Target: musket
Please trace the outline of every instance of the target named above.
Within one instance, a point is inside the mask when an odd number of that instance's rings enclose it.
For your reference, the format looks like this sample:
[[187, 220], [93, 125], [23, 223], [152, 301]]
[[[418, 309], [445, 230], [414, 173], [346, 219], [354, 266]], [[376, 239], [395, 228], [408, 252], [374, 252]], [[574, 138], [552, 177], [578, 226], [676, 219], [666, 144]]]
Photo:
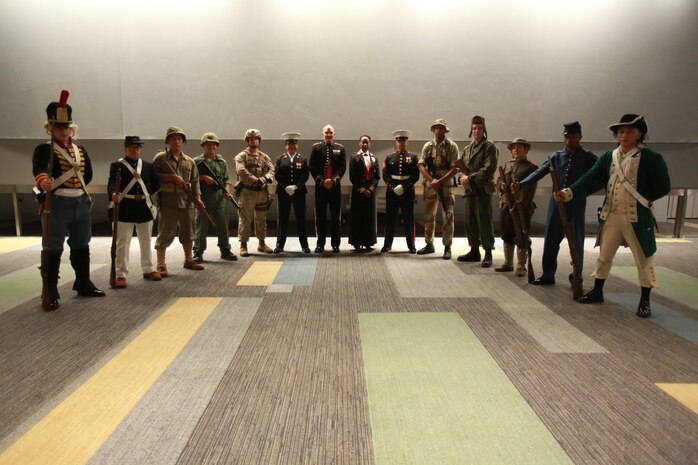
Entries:
[[[41, 211], [44, 220], [42, 224], [42, 246], [40, 271], [42, 278], [42, 308], [46, 311], [50, 311], [50, 301], [48, 275], [50, 224], [50, 220], [52, 208], [52, 195], [53, 189], [44, 192], [45, 197]], [[54, 161], [54, 136], [51, 132], [50, 150], [46, 173], [51, 180], [52, 176]], [[66, 107], [69, 94], [68, 90], [62, 90], [59, 99], [59, 107]]]
[[[215, 227], [214, 221], [210, 215], [207, 211], [203, 202], [197, 199], [190, 186], [184, 181], [183, 186], [184, 193], [187, 197], [194, 205], [204, 216], [206, 218], [210, 225]], [[172, 167], [166, 159], [159, 167], [160, 171], [166, 174], [177, 176], [179, 176]]]
[[520, 192], [519, 192], [517, 183], [513, 182], [512, 185], [512, 190], [516, 199], [515, 208], [518, 212], [519, 220], [523, 237], [527, 246], [527, 274], [528, 282], [531, 283], [535, 280], [535, 275], [532, 264], [532, 242], [530, 238], [530, 232], [528, 229]]
[[240, 206], [236, 198], [232, 194], [220, 178], [211, 169], [202, 159], [201, 161], [196, 164], [199, 169], [200, 175], [203, 171], [203, 175], [210, 176], [214, 181], [216, 185], [226, 196], [233, 204], [240, 211]]
[[572, 281], [573, 299], [577, 299], [583, 295], [581, 272], [579, 268], [579, 261], [575, 241], [563, 201], [556, 198], [555, 193], [559, 192], [559, 185], [552, 157], [549, 157], [549, 166], [553, 187], [553, 196], [558, 206], [561, 220], [570, 251], [571, 262], [573, 269], [573, 277]]
[[[111, 249], [110, 256], [111, 254], [111, 261], [109, 283], [112, 289], [116, 287], [116, 255], [119, 219], [119, 209], [120, 201], [118, 202], [114, 202], [113, 215], [113, 225]], [[121, 193], [121, 163], [118, 164], [113, 189], [115, 194], [120, 195]]]

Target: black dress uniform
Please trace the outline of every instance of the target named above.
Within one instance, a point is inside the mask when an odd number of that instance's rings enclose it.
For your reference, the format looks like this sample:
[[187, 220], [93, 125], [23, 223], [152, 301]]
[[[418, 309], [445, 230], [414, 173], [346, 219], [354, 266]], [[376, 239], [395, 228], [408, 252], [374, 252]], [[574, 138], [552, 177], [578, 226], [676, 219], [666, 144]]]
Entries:
[[[109, 172], [108, 185], [108, 197], [110, 200], [115, 192], [114, 187], [117, 171], [120, 170], [120, 189], [122, 196], [119, 207], [119, 222], [142, 223], [151, 221], [154, 219], [150, 209], [145, 200], [145, 195], [139, 182], [134, 183], [127, 193], [122, 190], [130, 184], [134, 176], [129, 169], [126, 168], [121, 161], [116, 161], [111, 163]], [[157, 176], [155, 174], [151, 163], [141, 159], [141, 170], [140, 177], [143, 181], [149, 194], [156, 193], [159, 189], [159, 184]], [[136, 170], [138, 164], [138, 160], [134, 160], [124, 157], [123, 160], [130, 165], [132, 169]]]
[[[287, 236], [287, 229], [291, 206], [294, 210], [298, 232], [299, 241], [304, 252], [310, 252], [308, 242], [305, 219], [306, 215], [306, 196], [307, 192], [306, 183], [309, 177], [308, 158], [298, 153], [292, 155], [285, 153], [276, 159], [275, 178], [278, 184], [276, 191], [278, 199], [278, 209], [276, 249], [280, 251], [284, 249]], [[292, 196], [287, 193], [286, 188], [294, 184], [297, 188]]]
[[[380, 179], [380, 171], [376, 157], [370, 151], [366, 156], [362, 150], [350, 157], [349, 176], [352, 184], [351, 205], [351, 218], [349, 238], [349, 244], [357, 248], [364, 247], [368, 248], [376, 244], [377, 240], [376, 225], [376, 204], [375, 191]], [[361, 192], [365, 189], [372, 192], [371, 196], [367, 197]]]
[[[346, 170], [346, 155], [344, 147], [340, 144], [320, 142], [313, 145], [309, 162], [310, 173], [315, 181], [315, 207], [317, 243], [316, 252], [323, 251], [326, 241], [326, 212], [329, 205], [331, 219], [331, 245], [334, 251], [338, 251], [341, 240], [340, 224], [341, 220], [341, 190], [340, 181]], [[325, 179], [332, 179], [333, 185], [331, 189], [327, 189], [321, 185]]]
[[[381, 251], [386, 252], [391, 249], [394, 235], [395, 223], [399, 209], [402, 215], [406, 240], [408, 248], [411, 253], [417, 253], [414, 240], [415, 228], [414, 216], [415, 190], [414, 185], [419, 181], [420, 173], [418, 167], [419, 156], [410, 152], [395, 152], [387, 157], [383, 166], [383, 179], [388, 187], [386, 194], [386, 221], [384, 245]], [[400, 184], [404, 189], [404, 193], [398, 196], [393, 190]]]

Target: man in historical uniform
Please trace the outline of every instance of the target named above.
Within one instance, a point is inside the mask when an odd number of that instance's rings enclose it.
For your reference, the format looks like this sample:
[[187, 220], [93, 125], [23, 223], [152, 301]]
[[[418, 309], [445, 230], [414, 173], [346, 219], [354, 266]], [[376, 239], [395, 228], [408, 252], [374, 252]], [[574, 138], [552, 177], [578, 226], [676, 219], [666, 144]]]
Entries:
[[32, 161], [36, 187], [43, 193], [51, 193], [51, 208], [44, 212], [47, 203], [42, 203], [42, 224], [48, 220], [47, 248], [42, 253], [47, 254], [47, 260], [42, 260], [42, 271], [48, 299], [43, 309], [50, 311], [58, 308], [60, 296], [57, 287], [61, 257], [67, 235], [70, 252], [70, 261], [75, 273], [75, 280], [73, 288], [80, 296], [95, 297], [102, 297], [106, 294], [90, 281], [90, 258], [89, 245], [91, 238], [91, 210], [92, 200], [86, 189], [93, 176], [92, 165], [88, 154], [84, 147], [76, 145], [74, 141], [77, 128], [72, 119], [72, 107], [67, 104], [68, 92], [63, 91], [59, 102], [51, 102], [46, 109], [47, 121], [44, 127], [51, 138], [50, 142], [41, 144], [35, 148]]
[[559, 200], [572, 201], [578, 196], [584, 197], [592, 188], [602, 182], [606, 187], [606, 195], [600, 215], [600, 225], [597, 244], [600, 250], [594, 273], [595, 283], [592, 290], [577, 300], [581, 303], [603, 302], [603, 286], [609, 274], [615, 253], [620, 245], [626, 245], [631, 249], [638, 272], [641, 289], [641, 295], [636, 314], [644, 318], [651, 316], [650, 291], [656, 285], [653, 258], [656, 248], [655, 232], [656, 222], [652, 210], [652, 203], [671, 192], [671, 184], [666, 163], [661, 155], [645, 147], [644, 141], [648, 128], [644, 117], [636, 114], [624, 114], [619, 121], [609, 126], [617, 141], [618, 147], [603, 154], [589, 171], [569, 187], [556, 194]]
[[475, 262], [480, 261], [481, 257], [479, 247], [483, 248], [485, 253], [481, 263], [482, 268], [489, 268], [492, 264], [492, 251], [494, 247], [494, 241], [492, 195], [495, 191], [494, 177], [498, 164], [498, 150], [494, 144], [488, 140], [484, 117], [475, 114], [471, 120], [469, 137], [473, 140], [464, 149], [458, 163], [462, 173], [459, 177], [459, 181], [466, 191], [465, 202], [465, 231], [471, 251], [458, 257], [458, 261]]
[[[508, 144], [507, 148], [511, 151], [512, 158], [503, 165], [504, 179], [498, 178], [497, 182], [499, 187], [500, 199], [499, 205], [500, 213], [501, 236], [503, 241], [504, 263], [493, 269], [498, 272], [509, 272], [514, 270], [514, 252], [517, 247], [516, 275], [521, 277], [526, 275], [526, 269], [527, 253], [530, 247], [530, 238], [528, 233], [523, 237], [517, 237], [516, 224], [523, 217], [524, 223], [520, 232], [523, 236], [523, 231], [530, 231], [530, 225], [532, 216], [536, 207], [533, 201], [537, 184], [533, 183], [518, 191], [518, 195], [512, 195], [512, 185], [535, 171], [538, 167], [526, 158], [531, 146], [525, 138], [517, 138]], [[519, 215], [518, 208], [522, 209], [523, 215]], [[518, 205], [511, 204], [514, 200]], [[506, 195], [510, 200], [506, 201]], [[512, 216], [516, 214], [516, 219]]]
[[310, 253], [306, 228], [306, 196], [307, 192], [306, 183], [309, 177], [308, 159], [297, 152], [300, 134], [295, 132], [288, 132], [281, 135], [285, 142], [286, 152], [277, 158], [275, 169], [275, 178], [278, 184], [276, 191], [278, 200], [277, 238], [274, 253], [279, 253], [283, 252], [287, 236], [288, 223], [291, 207], [293, 207], [296, 220], [299, 242], [304, 253]]
[[342, 145], [334, 142], [335, 131], [332, 125], [326, 125], [323, 129], [324, 142], [319, 142], [313, 145], [309, 163], [310, 174], [315, 181], [315, 214], [317, 241], [315, 253], [320, 253], [324, 251], [326, 240], [326, 213], [329, 205], [331, 220], [331, 245], [334, 253], [338, 253], [341, 240], [341, 179], [345, 173], [347, 164], [345, 150]]
[[235, 164], [238, 182], [235, 189], [239, 192], [239, 205], [240, 203], [238, 234], [240, 242], [240, 255], [244, 257], [249, 255], [247, 245], [254, 224], [254, 232], [258, 240], [258, 251], [262, 253], [273, 253], [272, 249], [265, 244], [267, 214], [272, 200], [267, 187], [274, 181], [274, 166], [270, 158], [259, 150], [261, 139], [261, 132], [256, 129], [248, 129], [244, 137], [247, 147], [235, 157]]
[[424, 145], [418, 165], [419, 170], [424, 178], [424, 192], [425, 208], [424, 217], [425, 239], [426, 245], [416, 253], [419, 255], [435, 253], [434, 243], [436, 219], [439, 205], [442, 209], [442, 237], [444, 248], [443, 259], [450, 260], [454, 226], [454, 207], [455, 203], [453, 178], [457, 170], [456, 163], [459, 154], [459, 150], [455, 142], [445, 136], [450, 130], [445, 119], [436, 119], [431, 127], [431, 131], [434, 135], [433, 139]]
[[384, 244], [381, 250], [382, 254], [391, 250], [394, 236], [395, 222], [399, 211], [401, 213], [404, 225], [404, 231], [408, 249], [411, 254], [416, 254], [415, 239], [415, 224], [414, 215], [415, 193], [415, 185], [419, 180], [420, 175], [419, 160], [418, 156], [407, 151], [408, 140], [412, 133], [408, 130], [397, 130], [392, 133], [395, 140], [396, 151], [387, 157], [383, 165], [383, 179], [387, 186], [386, 197], [386, 220]]
[[[158, 153], [154, 158], [153, 166], [159, 177], [160, 187], [160, 217], [158, 223], [158, 235], [155, 245], [157, 256], [157, 270], [162, 277], [168, 277], [166, 262], [166, 249], [174, 240], [177, 235], [184, 251], [185, 258], [183, 268], [193, 270], [203, 270], [204, 266], [196, 262], [193, 257], [194, 224], [195, 218], [195, 202], [201, 204], [201, 194], [198, 171], [195, 162], [181, 150], [186, 142], [186, 136], [181, 128], [173, 126], [167, 129], [165, 141], [167, 149]], [[193, 199], [187, 195], [187, 189], [193, 195]]]
[[[229, 239], [227, 205], [231, 198], [230, 194], [223, 191], [218, 185], [213, 177], [206, 173], [212, 172], [223, 184], [229, 193], [231, 182], [228, 165], [223, 156], [217, 153], [220, 142], [218, 137], [213, 132], [208, 132], [202, 135], [200, 144], [203, 148], [204, 153], [194, 158], [199, 174], [201, 197], [206, 209], [214, 220], [218, 238], [218, 247], [220, 251], [220, 257], [225, 260], [236, 261], [237, 257], [231, 250]], [[209, 223], [202, 213], [197, 212], [195, 221], [196, 239], [194, 246], [194, 260], [198, 263], [203, 262], [203, 255], [207, 247], [207, 236], [209, 228]], [[203, 162], [209, 170], [200, 169]]]
[[[563, 133], [565, 148], [555, 152], [547, 159], [542, 162], [538, 169], [519, 183], [520, 188], [524, 188], [538, 181], [549, 174], [551, 160], [561, 189], [571, 186], [575, 182], [593, 166], [597, 159], [593, 153], [583, 148], [581, 144], [582, 136], [582, 128], [579, 121], [564, 124]], [[542, 261], [542, 275], [533, 281], [533, 285], [550, 285], [555, 283], [555, 275], [557, 268], [557, 258], [561, 242], [565, 235], [558, 207], [552, 194], [548, 204]], [[579, 263], [577, 265], [580, 272], [583, 268], [586, 195], [577, 195], [573, 201], [565, 205], [566, 212], [572, 233]], [[590, 193], [604, 186], [597, 184]]]
[[[126, 136], [124, 143], [124, 157], [112, 163], [110, 167], [108, 182], [108, 196], [113, 204], [118, 204], [118, 226], [116, 242], [116, 257], [115, 261], [116, 275], [116, 288], [125, 288], [127, 284], [130, 245], [134, 229], [138, 238], [140, 249], [140, 262], [144, 280], [159, 281], [163, 278], [153, 268], [151, 242], [153, 221], [157, 214], [156, 207], [152, 204], [151, 195], [159, 190], [159, 183], [151, 163], [141, 159], [141, 155], [143, 143], [138, 136]], [[117, 173], [120, 179], [120, 185], [116, 185]]]

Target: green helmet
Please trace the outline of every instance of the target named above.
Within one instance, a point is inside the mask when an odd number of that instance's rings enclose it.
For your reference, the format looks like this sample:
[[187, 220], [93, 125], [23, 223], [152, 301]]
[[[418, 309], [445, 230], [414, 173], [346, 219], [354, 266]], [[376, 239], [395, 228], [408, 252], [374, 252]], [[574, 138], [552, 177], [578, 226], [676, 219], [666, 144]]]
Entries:
[[181, 128], [173, 126], [167, 129], [165, 140], [165, 143], [167, 143], [169, 137], [174, 134], [178, 134], [182, 136], [183, 141], [185, 142], [187, 141], [186, 136]]
[[205, 143], [210, 142], [217, 144], [215, 145], [220, 145], [220, 143], [219, 139], [215, 134], [211, 132], [206, 132], [208, 133], [203, 134], [200, 144], [202, 147]]
[[251, 137], [255, 137], [260, 139], [260, 141], [262, 140], [261, 133], [258, 129], [248, 129], [245, 134], [244, 138], [245, 142]]

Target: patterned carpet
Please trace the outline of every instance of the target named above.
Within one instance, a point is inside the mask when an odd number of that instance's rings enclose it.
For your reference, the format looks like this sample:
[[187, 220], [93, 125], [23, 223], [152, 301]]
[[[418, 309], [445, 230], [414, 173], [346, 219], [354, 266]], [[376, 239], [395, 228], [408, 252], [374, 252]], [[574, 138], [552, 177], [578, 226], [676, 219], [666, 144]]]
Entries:
[[[0, 238], [0, 464], [369, 464], [661, 464], [698, 464], [698, 311], [695, 305], [698, 252], [693, 240], [660, 242], [656, 261], [660, 288], [652, 294], [655, 316], [646, 321], [633, 315], [639, 291], [631, 254], [619, 253], [614, 264], [616, 270], [606, 285], [606, 303], [586, 306], [574, 303], [566, 281], [569, 265], [563, 242], [556, 286], [532, 287], [523, 278], [441, 258], [439, 245], [434, 256], [411, 256], [397, 242], [392, 254], [354, 254], [345, 243], [340, 254], [303, 255], [296, 240], [289, 240], [286, 254], [271, 256], [254, 255], [231, 263], [212, 258], [203, 271], [182, 270], [182, 250], [174, 245], [167, 251], [171, 277], [159, 282], [144, 281], [133, 268], [127, 289], [108, 290], [109, 238], [92, 239], [93, 280], [107, 291], [106, 299], [77, 298], [71, 288], [71, 269], [61, 270], [61, 309], [48, 314], [40, 310], [37, 239]], [[588, 243], [584, 277], [588, 289], [596, 253]], [[534, 264], [539, 272], [542, 239], [536, 238]], [[456, 239], [454, 255], [467, 248], [464, 239]]]

